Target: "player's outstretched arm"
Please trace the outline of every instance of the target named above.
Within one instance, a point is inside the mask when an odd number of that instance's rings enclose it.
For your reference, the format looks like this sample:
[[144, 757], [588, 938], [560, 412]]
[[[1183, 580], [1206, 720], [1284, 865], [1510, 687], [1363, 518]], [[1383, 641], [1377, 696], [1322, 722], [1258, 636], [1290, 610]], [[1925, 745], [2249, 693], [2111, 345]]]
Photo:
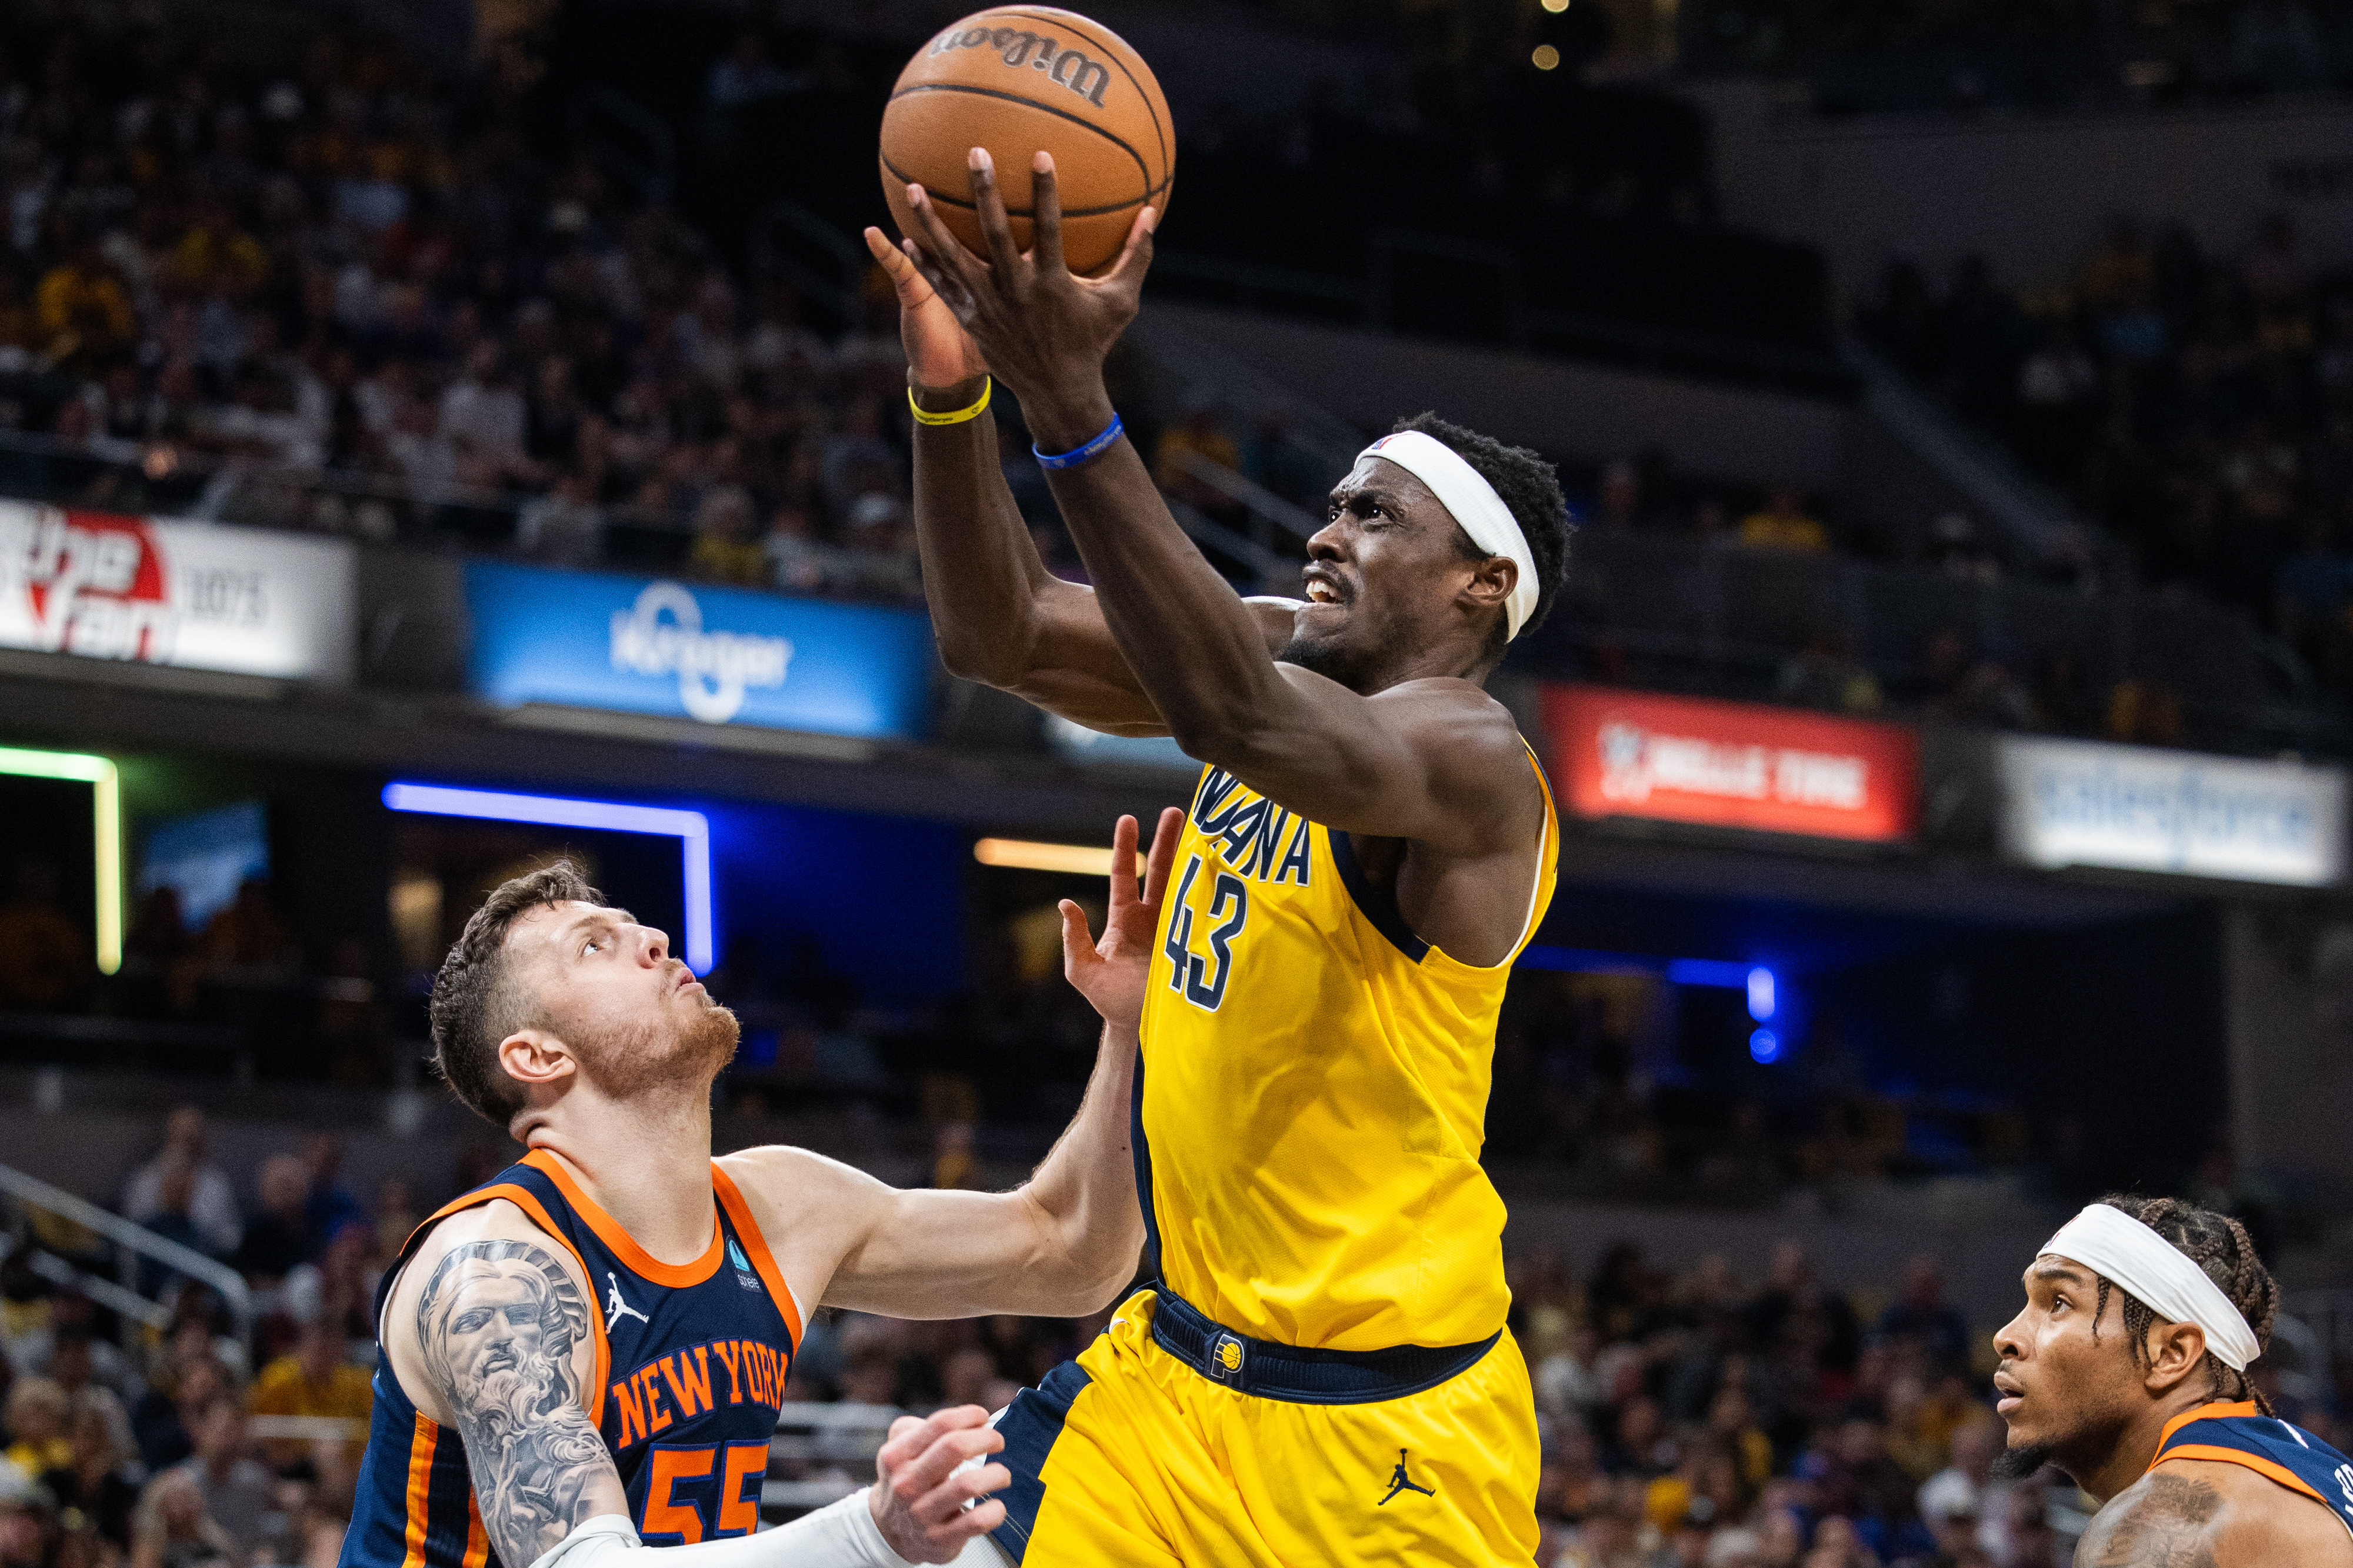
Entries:
[[[1155, 736], [1168, 731], [1109, 633], [1092, 587], [1054, 577], [1040, 559], [1000, 467], [994, 406], [973, 418], [953, 425], [915, 424], [913, 512], [926, 591], [944, 665], [957, 676], [1005, 689], [1066, 718], [1108, 732]], [[917, 261], [913, 240], [901, 248], [871, 226], [864, 238], [897, 290], [913, 397], [927, 412], [945, 414], [971, 407], [987, 387], [987, 367], [979, 351]], [[1288, 629], [1287, 613], [1259, 611], [1277, 641]]]
[[828, 1304], [905, 1318], [961, 1317], [992, 1312], [1071, 1317], [1102, 1309], [1132, 1279], [1144, 1237], [1130, 1141], [1134, 1074], [1145, 974], [1183, 815], [1173, 808], [1162, 813], [1141, 891], [1133, 868], [1138, 832], [1134, 817], [1120, 818], [1115, 836], [1109, 915], [1103, 937], [1092, 940], [1076, 904], [1063, 904], [1066, 973], [1107, 1018], [1095, 1066], [1077, 1115], [1028, 1183], [1008, 1193], [892, 1189], [856, 1170], [801, 1150], [762, 1150], [742, 1155], [752, 1181], [813, 1217], [826, 1216], [840, 1228], [840, 1254], [822, 1298]]
[[[1092, 600], [1141, 691], [1187, 753], [1227, 768], [1279, 803], [1331, 826], [1367, 835], [1419, 839], [1463, 855], [1524, 844], [1538, 804], [1509, 714], [1467, 680], [1413, 680], [1370, 698], [1272, 657], [1264, 608], [1241, 599], [1202, 557], [1170, 513], [1133, 445], [1122, 439], [1092, 461], [1050, 475], [1057, 499], [1099, 588]], [[987, 154], [974, 149], [972, 183], [990, 254], [976, 258], [948, 231], [920, 186], [910, 187], [926, 278], [1022, 405], [1043, 446], [1074, 450], [1108, 427], [1114, 414], [1102, 375], [1103, 359], [1136, 310], [1152, 238], [1144, 217], [1115, 266], [1102, 279], [1074, 279], [1063, 262], [1053, 169], [1043, 153], [1032, 176], [1038, 236], [1032, 252], [1017, 252]], [[1512, 584], [1503, 577], [1481, 586], [1501, 604]]]

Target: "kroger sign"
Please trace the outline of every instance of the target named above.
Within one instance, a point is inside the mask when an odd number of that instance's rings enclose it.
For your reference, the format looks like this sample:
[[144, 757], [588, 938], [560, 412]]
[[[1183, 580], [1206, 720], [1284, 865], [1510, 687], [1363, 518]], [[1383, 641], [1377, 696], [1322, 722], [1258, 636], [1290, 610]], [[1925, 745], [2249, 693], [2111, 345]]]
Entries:
[[739, 589], [476, 562], [465, 566], [467, 597], [473, 624], [469, 681], [475, 693], [506, 707], [536, 702], [685, 717], [706, 724], [744, 724], [869, 738], [919, 739], [927, 708], [932, 636], [924, 617], [906, 611], [797, 599]]

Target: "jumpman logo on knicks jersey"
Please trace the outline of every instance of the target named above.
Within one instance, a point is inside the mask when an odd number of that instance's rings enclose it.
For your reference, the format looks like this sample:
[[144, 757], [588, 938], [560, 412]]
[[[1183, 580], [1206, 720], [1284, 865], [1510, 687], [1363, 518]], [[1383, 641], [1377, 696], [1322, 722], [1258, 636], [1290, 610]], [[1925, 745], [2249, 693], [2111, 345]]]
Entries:
[[1401, 1493], [1408, 1490], [1428, 1496], [1435, 1496], [1435, 1489], [1415, 1483], [1409, 1478], [1406, 1462], [1407, 1450], [1400, 1447], [1398, 1463], [1394, 1468], [1388, 1492], [1377, 1506], [1384, 1506]]
[[648, 1315], [628, 1306], [621, 1294], [617, 1277], [608, 1271], [608, 1295], [607, 1308], [608, 1315], [607, 1332], [610, 1333], [622, 1316], [633, 1316], [650, 1326], [650, 1321]]

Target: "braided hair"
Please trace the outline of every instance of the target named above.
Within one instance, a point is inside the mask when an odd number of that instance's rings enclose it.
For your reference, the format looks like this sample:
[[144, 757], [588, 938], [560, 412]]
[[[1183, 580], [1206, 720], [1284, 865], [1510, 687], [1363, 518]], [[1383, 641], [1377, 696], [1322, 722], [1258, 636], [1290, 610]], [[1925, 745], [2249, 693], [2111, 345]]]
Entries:
[[[2278, 1284], [2261, 1262], [2243, 1226], [2235, 1218], [2170, 1198], [2147, 1199], [2111, 1194], [2098, 1200], [2147, 1226], [2198, 1266], [2221, 1289], [2245, 1319], [2260, 1347], [2268, 1347], [2280, 1298]], [[2209, 1349], [2204, 1358], [2214, 1398], [2252, 1400], [2264, 1415], [2273, 1415], [2267, 1401], [2243, 1372], [2232, 1372]], [[2130, 1352], [2137, 1365], [2147, 1362], [2147, 1331], [2158, 1319], [2155, 1311], [2128, 1292], [2117, 1289]], [[2094, 1328], [2094, 1339], [2113, 1286], [2105, 1277], [2098, 1277]]]

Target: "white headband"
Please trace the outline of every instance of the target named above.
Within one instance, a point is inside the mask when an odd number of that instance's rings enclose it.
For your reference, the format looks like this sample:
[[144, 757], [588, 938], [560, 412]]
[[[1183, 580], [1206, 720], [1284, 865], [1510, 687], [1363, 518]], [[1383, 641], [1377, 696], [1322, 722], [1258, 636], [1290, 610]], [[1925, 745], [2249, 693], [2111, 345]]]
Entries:
[[1488, 554], [1508, 556], [1517, 565], [1517, 579], [1506, 605], [1508, 637], [1514, 637], [1536, 606], [1540, 595], [1535, 559], [1518, 522], [1489, 482], [1455, 451], [1426, 433], [1408, 430], [1383, 437], [1364, 449], [1359, 458], [1380, 457], [1410, 471], [1429, 487], [1473, 542]]
[[2170, 1322], [2193, 1323], [2204, 1330], [2208, 1349], [2225, 1365], [2240, 1373], [2261, 1353], [2261, 1345], [2241, 1312], [2202, 1268], [2147, 1226], [2109, 1205], [2096, 1204], [2083, 1210], [2056, 1233], [2042, 1250], [2091, 1268]]

